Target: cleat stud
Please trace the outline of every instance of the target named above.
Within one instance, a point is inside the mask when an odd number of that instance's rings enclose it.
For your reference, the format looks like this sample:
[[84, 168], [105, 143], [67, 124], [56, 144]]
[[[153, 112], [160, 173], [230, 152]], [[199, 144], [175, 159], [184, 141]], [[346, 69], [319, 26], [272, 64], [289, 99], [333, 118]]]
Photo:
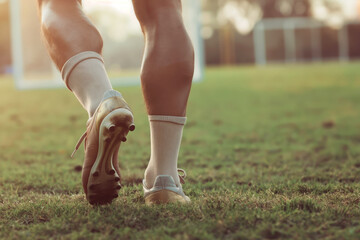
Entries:
[[135, 125], [133, 124], [132, 123], [129, 127], [130, 132], [131, 131], [134, 131], [135, 129]]
[[113, 197], [114, 198], [118, 198], [118, 194], [114, 194]]
[[115, 183], [116, 182], [120, 181], [120, 178], [119, 177], [115, 177], [114, 181], [115, 179]]
[[128, 141], [127, 140], [126, 136], [125, 138], [124, 136], [121, 141], [124, 142]]
[[110, 176], [111, 175], [115, 174], [115, 169], [114, 171], [113, 169], [109, 171]]
[[95, 177], [99, 176], [99, 173], [97, 172], [95, 172], [91, 175], [93, 175], [93, 177]]
[[121, 188], [121, 186], [119, 185], [115, 188], [118, 190], [122, 189]]
[[88, 202], [92, 205], [94, 205], [96, 203], [93, 201]]
[[111, 139], [110, 138], [106, 138], [105, 141], [106, 143], [110, 143], [111, 141]]

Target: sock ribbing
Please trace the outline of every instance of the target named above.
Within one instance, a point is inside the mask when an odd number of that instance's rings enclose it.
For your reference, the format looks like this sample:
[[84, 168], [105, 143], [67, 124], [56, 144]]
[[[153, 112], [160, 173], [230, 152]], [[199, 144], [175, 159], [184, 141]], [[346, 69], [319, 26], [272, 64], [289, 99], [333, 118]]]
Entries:
[[158, 115], [149, 115], [148, 117], [150, 122], [151, 121], [168, 122], [180, 125], [185, 125], [186, 121], [187, 118], [185, 117], [174, 116]]
[[86, 51], [87, 52], [82, 52], [70, 58], [64, 65], [61, 72], [64, 81], [68, 89], [74, 94], [81, 104], [91, 117], [100, 103], [104, 96], [107, 91], [112, 89], [104, 64], [104, 62], [101, 55], [96, 52]]
[[87, 52], [82, 52], [78, 54], [75, 55], [68, 60], [67, 61], [62, 68], [61, 72], [63, 80], [64, 80], [65, 84], [70, 91], [72, 91], [72, 90], [69, 85], [68, 81], [71, 74], [75, 67], [80, 63], [88, 59], [96, 59], [104, 63], [104, 61], [101, 55], [96, 52], [90, 51], [85, 51]]

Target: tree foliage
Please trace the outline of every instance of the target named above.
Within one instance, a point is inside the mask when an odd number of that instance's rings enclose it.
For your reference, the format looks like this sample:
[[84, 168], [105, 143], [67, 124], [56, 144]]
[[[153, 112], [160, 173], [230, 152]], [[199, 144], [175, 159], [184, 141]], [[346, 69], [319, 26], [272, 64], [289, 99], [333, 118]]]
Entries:
[[260, 6], [262, 10], [263, 14], [263, 18], [271, 18], [294, 17], [307, 17], [311, 16], [311, 5], [309, 0], [251, 0], [249, 1], [257, 2]]
[[10, 48], [9, 50], [10, 42], [10, 24], [8, 8], [8, 2], [2, 2], [4, 3], [0, 3], [0, 54], [0, 72], [3, 70], [1, 66], [9, 65], [10, 63]]

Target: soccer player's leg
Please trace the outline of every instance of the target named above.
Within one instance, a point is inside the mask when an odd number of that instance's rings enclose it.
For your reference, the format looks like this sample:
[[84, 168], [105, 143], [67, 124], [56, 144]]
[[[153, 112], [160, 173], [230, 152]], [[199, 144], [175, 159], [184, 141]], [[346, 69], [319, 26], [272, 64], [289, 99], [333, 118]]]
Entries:
[[113, 198], [117, 198], [120, 187], [120, 173], [118, 165], [117, 156], [120, 143], [126, 141], [127, 132], [134, 130], [133, 116], [129, 107], [119, 92], [113, 90], [105, 70], [101, 54], [103, 42], [99, 33], [82, 11], [81, 0], [38, 0], [41, 17], [41, 27], [47, 49], [55, 64], [61, 72], [66, 85], [72, 91], [89, 115], [89, 120], [87, 124], [87, 130], [76, 146], [76, 151], [82, 141], [85, 140], [85, 158], [82, 175], [83, 187], [88, 201], [93, 204], [99, 204], [111, 202]]
[[183, 127], [185, 123], [186, 108], [194, 70], [194, 53], [192, 45], [183, 23], [181, 0], [133, 0], [134, 9], [145, 37], [145, 51], [141, 74], [141, 83], [149, 117], [151, 137], [151, 157], [144, 176], [144, 182], [145, 200], [147, 204], [170, 202], [188, 202], [189, 198], [183, 193], [181, 184], [184, 177], [178, 174], [177, 162], [182, 136]]

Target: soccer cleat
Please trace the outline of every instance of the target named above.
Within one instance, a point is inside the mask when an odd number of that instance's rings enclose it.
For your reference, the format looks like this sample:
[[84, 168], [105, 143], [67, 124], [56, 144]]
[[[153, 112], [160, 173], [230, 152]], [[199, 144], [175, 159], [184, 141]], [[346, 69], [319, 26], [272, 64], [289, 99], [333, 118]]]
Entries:
[[83, 187], [86, 197], [90, 204], [95, 205], [111, 203], [113, 199], [118, 197], [118, 192], [121, 187], [121, 179], [120, 170], [118, 164], [118, 153], [121, 142], [124, 142], [129, 131], [133, 131], [135, 128], [133, 115], [125, 100], [118, 91], [110, 90], [105, 93], [102, 101], [96, 110], [92, 118], [88, 119], [87, 130], [77, 144], [72, 156], [73, 156], [80, 146], [83, 140], [85, 140], [85, 158], [82, 171], [82, 181]]
[[[158, 175], [155, 180], [152, 188], [148, 190], [145, 179], [143, 181], [143, 186], [145, 202], [146, 205], [150, 206], [154, 204], [179, 203], [189, 203], [191, 202], [189, 197], [185, 195], [182, 189], [182, 185], [178, 186], [176, 185], [174, 180], [172, 176], [166, 175]], [[185, 170], [179, 169], [184, 175], [179, 175], [181, 183], [185, 183], [184, 179], [186, 176]]]

